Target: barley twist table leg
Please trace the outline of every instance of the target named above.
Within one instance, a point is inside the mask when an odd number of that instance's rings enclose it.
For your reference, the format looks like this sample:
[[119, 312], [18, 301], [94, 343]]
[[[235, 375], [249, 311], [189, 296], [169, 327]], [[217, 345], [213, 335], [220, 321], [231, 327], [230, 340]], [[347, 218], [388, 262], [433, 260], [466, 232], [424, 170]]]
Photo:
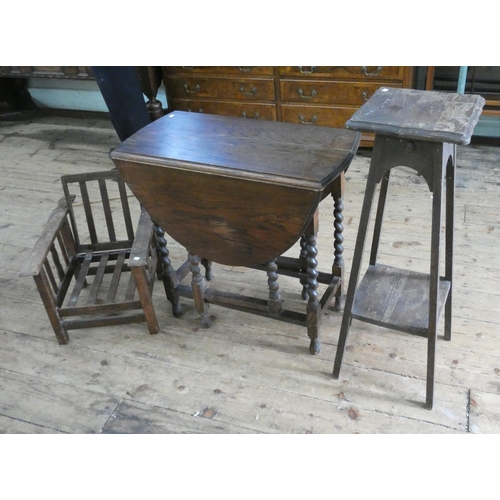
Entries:
[[211, 326], [211, 322], [208, 311], [209, 309], [209, 304], [204, 300], [203, 293], [206, 287], [206, 282], [200, 270], [200, 260], [198, 256], [190, 254], [187, 255], [190, 263], [190, 268], [192, 275], [192, 289], [193, 297], [196, 309], [201, 317], [201, 325], [203, 328], [207, 328]]

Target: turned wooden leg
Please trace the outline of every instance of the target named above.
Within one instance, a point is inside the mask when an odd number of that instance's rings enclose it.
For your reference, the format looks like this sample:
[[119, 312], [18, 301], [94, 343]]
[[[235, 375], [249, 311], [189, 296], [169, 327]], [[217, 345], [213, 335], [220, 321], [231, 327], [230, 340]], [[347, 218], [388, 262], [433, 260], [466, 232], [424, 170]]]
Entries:
[[213, 280], [214, 276], [212, 268], [212, 262], [208, 260], [203, 258], [202, 260], [201, 258], [201, 264], [204, 266], [205, 270], [205, 278], [208, 282], [209, 281]]
[[278, 275], [277, 271], [278, 267], [276, 263], [276, 259], [275, 259], [267, 263], [267, 270], [269, 291], [268, 306], [268, 311], [272, 314], [278, 315], [281, 311], [282, 307], [282, 303], [281, 298], [279, 291]]
[[307, 319], [306, 319], [308, 335], [310, 339], [310, 353], [314, 355], [320, 353], [320, 342], [319, 340], [321, 323], [320, 304], [317, 291], [318, 285], [318, 274], [317, 267], [318, 263], [316, 259], [317, 253], [316, 243], [318, 226], [318, 212], [316, 212], [314, 219], [307, 230], [306, 234], [307, 242], [306, 248], [307, 252], [307, 292], [309, 297], [307, 307]]
[[340, 285], [336, 293], [334, 305], [333, 307], [335, 311], [342, 311], [342, 298], [344, 287], [344, 261], [343, 256], [344, 248], [343, 246], [344, 238], [342, 234], [344, 230], [343, 223], [344, 218], [343, 213], [344, 206], [343, 203], [343, 199], [345, 188], [345, 177], [343, 172], [334, 182], [332, 193], [334, 204], [334, 209], [333, 213], [334, 217], [334, 261], [332, 267], [332, 275], [340, 277]]
[[[302, 235], [300, 239], [300, 244], [301, 250], [299, 258], [300, 267], [301, 271], [307, 271], [307, 239], [305, 235]], [[301, 278], [300, 281], [302, 285], [302, 291], [301, 296], [303, 300], [308, 300], [307, 287], [307, 278]]]
[[177, 280], [176, 273], [169, 258], [169, 252], [167, 247], [167, 243], [163, 229], [159, 225], [154, 224], [155, 237], [157, 245], [157, 249], [159, 256], [159, 264], [161, 267], [161, 278], [163, 282], [165, 291], [167, 298], [172, 305], [172, 312], [175, 317], [180, 317], [182, 314], [182, 309], [179, 300], [179, 296], [176, 290]]
[[201, 326], [204, 328], [208, 328], [211, 326], [211, 322], [208, 311], [209, 309], [209, 304], [204, 300], [203, 293], [206, 287], [206, 282], [200, 270], [200, 260], [198, 256], [190, 254], [187, 255], [190, 263], [190, 268], [192, 275], [192, 289], [193, 297], [196, 309], [201, 317]]
[[148, 99], [146, 103], [146, 108], [150, 117], [151, 121], [157, 120], [164, 115], [164, 111], [162, 107], [162, 104], [157, 98], [158, 91], [162, 82], [162, 73], [161, 68], [152, 66], [143, 66], [135, 68], [138, 74], [142, 92], [145, 94]]

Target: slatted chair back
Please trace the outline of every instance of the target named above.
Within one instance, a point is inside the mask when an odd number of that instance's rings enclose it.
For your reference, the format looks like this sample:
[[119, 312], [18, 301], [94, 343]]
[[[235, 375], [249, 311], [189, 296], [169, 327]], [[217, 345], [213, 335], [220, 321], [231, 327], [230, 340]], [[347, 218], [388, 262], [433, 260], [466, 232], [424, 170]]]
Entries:
[[[20, 275], [34, 278], [59, 344], [65, 344], [69, 341], [68, 329], [75, 329], [146, 321], [151, 334], [158, 333], [158, 325], [152, 302], [152, 294], [158, 261], [153, 224], [149, 216], [127, 189], [118, 172], [109, 171], [62, 176], [62, 182], [65, 195], [51, 214], [41, 234]], [[137, 221], [132, 220], [129, 203], [137, 206], [135, 210]]]
[[84, 252], [88, 250], [104, 251], [131, 246], [134, 239], [134, 228], [137, 221], [132, 221], [129, 199], [135, 201], [125, 184], [116, 170], [109, 171], [67, 175], [61, 178], [72, 227], [78, 252]]

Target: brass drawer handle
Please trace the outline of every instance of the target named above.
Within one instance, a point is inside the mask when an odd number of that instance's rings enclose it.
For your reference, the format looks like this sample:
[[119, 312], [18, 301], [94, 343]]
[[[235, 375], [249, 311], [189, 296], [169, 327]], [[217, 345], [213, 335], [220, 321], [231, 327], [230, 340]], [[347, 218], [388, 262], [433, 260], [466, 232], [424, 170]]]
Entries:
[[315, 89], [312, 89], [310, 95], [304, 95], [303, 91], [300, 87], [297, 91], [300, 97], [304, 99], [310, 99], [314, 97], [317, 93]]
[[203, 108], [199, 108], [199, 110], [197, 111], [193, 111], [189, 106], [187, 109], [188, 112], [197, 112], [201, 113], [205, 112], [203, 110]]
[[362, 68], [362, 72], [367, 76], [378, 76], [382, 70], [383, 68], [384, 67], [378, 66], [375, 72], [369, 72], [367, 67], [363, 66]]
[[[311, 74], [315, 72], [316, 67], [313, 66], [307, 67], [298, 66], [299, 71], [303, 74]], [[308, 69], [303, 69], [305, 68], [310, 68]]]
[[315, 115], [314, 114], [311, 121], [305, 121], [304, 117], [303, 115], [299, 115], [299, 119], [301, 123], [301, 124], [308, 125], [312, 125], [316, 123], [317, 121], [317, 116]]
[[184, 84], [184, 88], [187, 93], [191, 94], [195, 94], [200, 91], [200, 85], [196, 85], [194, 89], [195, 90], [189, 90], [188, 85], [189, 84]]
[[239, 90], [243, 95], [248, 96], [252, 96], [256, 94], [257, 90], [257, 88], [255, 87], [252, 88], [250, 92], [245, 92], [245, 90], [243, 86], [242, 85], [239, 89]]
[[364, 101], [368, 101], [369, 99], [368, 92], [366, 91], [362, 91], [362, 93], [361, 93], [364, 100]]
[[253, 68], [253, 66], [244, 67], [242, 66], [238, 66], [238, 69], [242, 72], [250, 72]]
[[254, 113], [253, 116], [247, 116], [247, 114], [244, 110], [241, 114], [241, 115], [243, 118], [258, 119], [259, 115], [259, 113], [257, 112]]

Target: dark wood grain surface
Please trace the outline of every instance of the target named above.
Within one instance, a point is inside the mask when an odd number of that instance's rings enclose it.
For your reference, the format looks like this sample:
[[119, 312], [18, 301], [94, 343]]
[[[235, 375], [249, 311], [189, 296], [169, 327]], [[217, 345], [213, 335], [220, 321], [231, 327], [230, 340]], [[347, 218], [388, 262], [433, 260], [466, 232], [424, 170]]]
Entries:
[[[362, 281], [357, 289], [351, 317], [377, 325], [427, 337], [428, 325], [429, 295], [429, 278], [428, 274], [377, 264], [369, 267]], [[449, 281], [439, 280], [438, 309], [440, 318], [450, 286]]]
[[404, 89], [397, 89], [382, 87], [346, 122], [347, 129], [369, 132], [441, 142], [446, 142], [465, 145], [469, 144], [474, 128], [478, 121], [485, 102], [484, 98], [478, 95], [462, 94]]
[[134, 159], [138, 162], [194, 171], [199, 171], [249, 179], [256, 179], [271, 183], [296, 185], [315, 190], [321, 190], [349, 164], [358, 146], [358, 135], [351, 131], [327, 127], [305, 127], [300, 125], [259, 120], [245, 120], [215, 115], [175, 111], [145, 127], [116, 148], [110, 156], [115, 160], [129, 160]]
[[191, 253], [222, 264], [251, 266], [264, 263], [282, 254], [296, 242], [308, 226], [321, 199], [331, 192], [332, 183], [350, 164], [359, 143], [359, 134], [351, 131], [321, 127], [306, 127], [292, 124], [251, 120], [177, 111], [149, 125], [125, 141], [112, 152], [111, 156], [125, 181], [150, 214], [153, 220]]

